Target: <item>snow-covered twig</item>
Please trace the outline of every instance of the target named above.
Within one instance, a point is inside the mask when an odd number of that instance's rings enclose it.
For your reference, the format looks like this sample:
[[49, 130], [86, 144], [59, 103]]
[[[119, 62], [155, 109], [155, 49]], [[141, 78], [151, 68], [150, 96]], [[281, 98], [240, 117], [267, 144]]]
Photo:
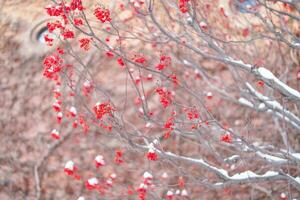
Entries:
[[[260, 175], [248, 170], [243, 172], [237, 173], [231, 176], [229, 175], [228, 171], [222, 168], [216, 167], [202, 159], [197, 159], [178, 155], [171, 152], [164, 152], [154, 147], [153, 147], [156, 153], [162, 156], [166, 157], [170, 159], [183, 161], [189, 163], [196, 164], [202, 167], [215, 174], [225, 182], [223, 182], [214, 184], [215, 186], [222, 187], [225, 185], [241, 184], [253, 182], [260, 182], [274, 180], [290, 180], [293, 186], [300, 190], [300, 178], [295, 178], [291, 176], [280, 172], [281, 173], [274, 171], [268, 171], [264, 174]], [[150, 148], [148, 146], [144, 146], [138, 145], [141, 148], [146, 149]]]
[[255, 95], [258, 99], [260, 101], [269, 109], [266, 111], [270, 112], [270, 111], [275, 113], [277, 117], [279, 117], [283, 119], [288, 122], [296, 128], [300, 130], [300, 119], [295, 115], [291, 112], [282, 107], [281, 104], [275, 100], [271, 100], [271, 99], [258, 92], [248, 83], [246, 83], [246, 85], [249, 90], [251, 94]]
[[249, 64], [247, 64], [240, 60], [236, 60], [230, 57], [225, 57], [227, 58], [220, 58], [220, 60], [222, 60], [229, 64], [233, 65], [252, 73], [257, 77], [262, 80], [269, 86], [272, 88], [277, 90], [289, 98], [295, 100], [300, 101], [300, 92], [290, 87], [286, 84], [279, 80], [272, 72], [267, 69], [263, 67], [256, 68], [253, 66]]

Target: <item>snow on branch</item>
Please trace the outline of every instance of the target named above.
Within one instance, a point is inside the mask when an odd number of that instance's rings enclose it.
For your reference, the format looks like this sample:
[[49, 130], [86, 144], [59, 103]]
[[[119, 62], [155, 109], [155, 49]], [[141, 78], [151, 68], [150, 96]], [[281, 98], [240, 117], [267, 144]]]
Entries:
[[225, 62], [232, 65], [237, 66], [247, 71], [252, 73], [262, 80], [269, 86], [272, 88], [277, 90], [289, 98], [295, 100], [300, 101], [300, 92], [290, 87], [286, 84], [281, 81], [276, 77], [275, 77], [273, 73], [267, 69], [263, 67], [256, 68], [253, 66], [249, 64], [245, 64], [244, 62], [240, 60], [236, 60], [230, 57], [227, 57], [222, 60]]
[[255, 152], [256, 154], [257, 155], [268, 162], [274, 164], [285, 164], [289, 162], [287, 161], [289, 160], [285, 159], [275, 156], [263, 153], [259, 151]]
[[274, 85], [274, 87], [278, 89], [281, 93], [285, 94], [287, 97], [291, 97], [293, 99], [300, 101], [300, 92], [290, 87], [281, 81], [276, 77], [275, 77], [273, 73], [267, 69], [263, 67], [259, 67], [256, 71], [255, 69], [256, 76], [257, 75], [265, 82], [269, 85]]
[[243, 172], [235, 174], [232, 176], [228, 178], [231, 180], [238, 180], [238, 181], [257, 178], [269, 178], [279, 175], [279, 173], [274, 171], [267, 171], [265, 174], [259, 175], [253, 172], [248, 170], [248, 171]]
[[241, 96], [238, 100], [239, 103], [250, 108], [254, 108], [254, 107], [253, 103], [246, 99], [242, 97]]
[[[252, 182], [258, 182], [274, 180], [287, 180], [285, 179], [291, 180], [293, 185], [298, 188], [300, 188], [300, 182], [297, 181], [294, 177], [274, 171], [268, 171], [264, 174], [260, 175], [248, 170], [243, 172], [237, 173], [231, 176], [229, 174], [227, 170], [213, 166], [213, 165], [207, 162], [202, 159], [197, 159], [178, 155], [171, 152], [164, 152], [154, 147], [152, 147], [156, 153], [160, 155], [161, 156], [163, 156], [177, 160], [184, 161], [190, 163], [196, 164], [214, 173], [225, 182], [221, 183], [217, 183], [213, 185], [217, 186], [222, 187], [223, 183], [224, 185], [233, 184], [240, 184]], [[144, 149], [148, 149], [150, 147], [146, 146], [139, 146]]]
[[249, 90], [251, 94], [255, 95], [258, 99], [260, 101], [268, 108], [269, 108], [268, 112], [275, 112], [276, 116], [281, 118], [288, 122], [295, 127], [295, 128], [300, 129], [300, 119], [295, 115], [293, 113], [282, 107], [280, 103], [275, 100], [271, 100], [271, 99], [258, 92], [248, 83], [246, 83], [246, 85]]

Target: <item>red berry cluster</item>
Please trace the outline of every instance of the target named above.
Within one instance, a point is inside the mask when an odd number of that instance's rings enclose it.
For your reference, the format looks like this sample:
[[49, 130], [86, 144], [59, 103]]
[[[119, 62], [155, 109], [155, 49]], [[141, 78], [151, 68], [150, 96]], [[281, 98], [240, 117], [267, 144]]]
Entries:
[[179, 0], [178, 6], [181, 12], [184, 13], [188, 12], [188, 4], [189, 0]]
[[94, 14], [98, 20], [99, 20], [103, 23], [112, 21], [111, 20], [110, 16], [110, 12], [109, 10], [102, 7], [98, 7], [94, 10]]

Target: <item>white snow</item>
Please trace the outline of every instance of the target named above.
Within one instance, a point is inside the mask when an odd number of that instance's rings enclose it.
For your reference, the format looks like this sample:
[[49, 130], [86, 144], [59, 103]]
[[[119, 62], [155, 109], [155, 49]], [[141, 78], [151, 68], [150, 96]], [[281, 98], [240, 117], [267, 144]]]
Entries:
[[283, 88], [284, 88], [284, 90], [288, 91], [289, 94], [291, 94], [299, 99], [300, 99], [300, 95], [299, 91], [296, 90], [288, 86], [284, 83], [280, 81], [280, 80], [275, 77], [275, 82]]
[[77, 115], [77, 111], [75, 107], [73, 106], [71, 107], [70, 108], [70, 112], [75, 115]]
[[144, 112], [143, 108], [141, 106], [139, 109], [139, 113], [143, 114]]
[[149, 149], [148, 153], [149, 152], [150, 153], [154, 153], [155, 152], [155, 148], [153, 143], [150, 143], [148, 147]]
[[240, 156], [238, 155], [234, 155], [232, 156], [231, 156], [227, 158], [224, 159], [224, 161], [231, 161], [239, 159]]
[[260, 103], [258, 107], [258, 109], [262, 110], [263, 109], [266, 107], [264, 103]]
[[155, 145], [159, 144], [159, 141], [156, 139], [154, 139], [153, 142], [153, 144], [157, 144]]
[[256, 178], [269, 177], [276, 176], [280, 173], [273, 171], [269, 171], [262, 175], [259, 175], [253, 172], [248, 170], [249, 171], [247, 171], [233, 175], [234, 176], [228, 177], [232, 180], [243, 180], [251, 178]]
[[270, 79], [268, 80], [273, 79], [275, 78], [275, 77], [272, 72], [267, 69], [263, 67], [259, 67], [257, 71], [258, 71], [260, 75], [266, 79]]
[[[186, 157], [181, 156], [174, 154], [170, 152], [165, 152], [165, 156], [166, 155], [171, 157], [180, 158], [184, 160], [196, 163], [201, 165], [214, 171], [214, 172], [219, 174], [225, 177], [229, 177], [228, 174], [228, 172], [226, 170], [215, 167], [209, 164], [202, 159], [197, 159]], [[160, 152], [159, 150], [158, 152]]]
[[165, 171], [162, 175], [162, 178], [167, 178], [168, 176], [168, 175]]
[[296, 159], [300, 160], [300, 153], [293, 153], [290, 155]]
[[90, 178], [88, 181], [89, 184], [93, 186], [97, 185], [99, 183], [98, 179], [94, 177], [95, 178]]
[[269, 162], [274, 162], [278, 164], [282, 164], [287, 162], [287, 160], [282, 158], [266, 154], [263, 153], [259, 151], [257, 151], [256, 154], [260, 157], [268, 161]]
[[58, 136], [59, 135], [59, 131], [58, 131], [55, 129], [53, 129], [51, 133], [52, 134], [53, 134]]
[[109, 179], [105, 182], [109, 185], [112, 185], [113, 181], [112, 183], [112, 179]]
[[[274, 112], [275, 114], [276, 115], [280, 118], [285, 120], [286, 121], [290, 123], [295, 127], [300, 130], [300, 126], [296, 125], [298, 124], [296, 123], [295, 122], [290, 120], [286, 115], [284, 117], [281, 113], [277, 112]], [[274, 111], [269, 109], [268, 112], [272, 112]]]
[[57, 101], [52, 104], [55, 108], [56, 107], [60, 108], [61, 107], [59, 103]]
[[[295, 178], [294, 179], [295, 181], [300, 184], [300, 177], [298, 176]], [[291, 178], [292, 178], [292, 177], [291, 176]]]
[[183, 63], [186, 65], [190, 65], [191, 63], [189, 61], [185, 60], [183, 60]]
[[97, 155], [95, 159], [97, 161], [102, 161], [103, 160], [103, 156], [101, 155]]
[[200, 25], [201, 28], [206, 29], [207, 28], [207, 24], [203, 21], [201, 21], [199, 25]]
[[274, 114], [290, 123], [297, 128], [299, 128], [300, 120], [298, 117], [291, 112], [283, 108], [280, 103], [275, 100], [271, 100], [271, 99], [256, 91], [252, 86], [252, 85], [247, 82], [246, 85], [250, 92], [254, 94], [258, 99], [264, 103], [266, 107], [271, 108], [266, 112], [274, 112]]
[[109, 176], [113, 179], [114, 179], [118, 176], [114, 173], [113, 173]]
[[[287, 95], [290, 95], [299, 100], [300, 100], [300, 92], [290, 87], [281, 81], [276, 77], [275, 77], [273, 73], [267, 69], [263, 67], [259, 67], [256, 71], [257, 74], [262, 77], [262, 78], [270, 83], [270, 81], [273, 81], [274, 87], [281, 91], [283, 93]], [[253, 66], [249, 64], [245, 64], [244, 62], [240, 60], [236, 60], [230, 57], [226, 57], [224, 60], [230, 63], [230, 64], [237, 65], [242, 68], [248, 71], [248, 72], [252, 72], [253, 68]], [[295, 44], [298, 45], [298, 43]]]
[[91, 84], [89, 80], [87, 80], [83, 83], [84, 87], [88, 88], [91, 87]]
[[297, 48], [300, 48], [300, 43], [296, 42], [292, 42], [292, 45]]
[[280, 196], [282, 198], [286, 198], [286, 194], [285, 193], [281, 193]]
[[141, 183], [139, 187], [140, 188], [147, 189], [147, 185], [143, 183]]
[[149, 151], [147, 152], [151, 153], [155, 153], [154, 149], [153, 148], [149, 148]]
[[[216, 167], [206, 162], [202, 159], [196, 159], [188, 157], [186, 157], [174, 154], [170, 152], [164, 152], [164, 155], [169, 157], [171, 158], [175, 158], [191, 162], [196, 163], [206, 168], [211, 171], [220, 176], [223, 176], [224, 179], [236, 181], [246, 181], [250, 179], [257, 178], [269, 178], [274, 177], [279, 175], [279, 173], [274, 171], [268, 171], [264, 174], [260, 175], [248, 170], [240, 173], [234, 174], [233, 176], [229, 176], [228, 172], [224, 169]], [[161, 151], [159, 150], [155, 150], [159, 153], [161, 153]], [[300, 182], [300, 177], [299, 179], [299, 184]], [[217, 183], [217, 185], [219, 184], [221, 183]]]
[[217, 183], [213, 184], [217, 186], [224, 184], [220, 182]]
[[97, 155], [95, 159], [95, 161], [99, 163], [103, 163], [104, 161], [104, 159], [102, 155]]
[[212, 95], [213, 97], [212, 92], [207, 92], [206, 96], [207, 94], [207, 97], [212, 97]]
[[69, 161], [65, 164], [65, 168], [70, 170], [74, 170], [74, 162], [73, 161]]
[[264, 79], [266, 79], [270, 81], [272, 80], [273, 81], [275, 85], [280, 86], [279, 89], [277, 86], [277, 88], [283, 92], [287, 93], [299, 99], [300, 99], [300, 93], [296, 90], [290, 87], [281, 81], [276, 77], [274, 76], [272, 72], [267, 69], [263, 67], [261, 67], [257, 69], [258, 74]]
[[252, 108], [254, 107], [252, 103], [246, 99], [242, 97], [241, 97], [237, 100], [242, 104]]
[[184, 189], [181, 191], [181, 195], [184, 196], [188, 196], [187, 190], [185, 189]]
[[241, 60], [234, 60], [234, 59], [230, 57], [226, 57], [225, 60], [233, 64], [238, 65], [243, 68], [249, 71], [251, 70], [252, 66], [250, 64], [246, 64]]
[[296, 178], [293, 179], [300, 184], [300, 177], [296, 177]]
[[143, 175], [144, 179], [152, 179], [153, 178], [152, 174], [146, 171], [146, 173], [145, 171]]
[[146, 128], [150, 128], [152, 125], [152, 123], [151, 122], [147, 122], [145, 126]]

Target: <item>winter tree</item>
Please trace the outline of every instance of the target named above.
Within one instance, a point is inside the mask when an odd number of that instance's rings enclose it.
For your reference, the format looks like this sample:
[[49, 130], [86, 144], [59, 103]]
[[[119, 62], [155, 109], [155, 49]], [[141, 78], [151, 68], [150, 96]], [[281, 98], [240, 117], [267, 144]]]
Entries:
[[108, 1], [54, 0], [44, 9], [51, 19], [47, 24], [48, 31], [43, 40], [53, 51], [43, 59], [43, 76], [53, 84], [53, 98], [44, 100], [53, 107], [52, 116], [57, 123], [49, 133], [53, 140], [46, 154], [35, 167], [36, 191], [37, 199], [45, 199], [43, 190], [49, 183], [41, 168], [50, 154], [55, 154], [55, 149], [71, 150], [60, 159], [60, 171], [64, 171], [64, 176], [77, 191], [76, 199], [168, 199], [300, 199], [300, 122], [299, 113], [300, 94], [299, 90], [300, 70], [299, 56], [300, 42], [300, 3], [296, 0], [215, 0], [208, 1], [192, 0], [122, 0]]

